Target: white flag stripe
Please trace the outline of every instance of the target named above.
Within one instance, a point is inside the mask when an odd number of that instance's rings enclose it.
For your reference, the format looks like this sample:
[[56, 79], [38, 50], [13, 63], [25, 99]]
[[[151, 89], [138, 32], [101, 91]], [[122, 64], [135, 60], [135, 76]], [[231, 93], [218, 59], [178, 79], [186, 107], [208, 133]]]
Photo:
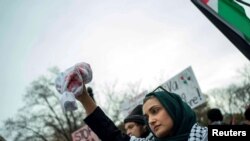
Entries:
[[208, 4], [210, 8], [211, 7], [214, 11], [218, 13], [218, 0], [209, 0], [207, 4], [207, 6]]
[[[246, 5], [243, 4], [236, 1], [235, 0], [236, 3], [243, 7], [248, 18], [250, 19], [250, 8]], [[250, 0], [249, 0], [249, 4], [250, 2]]]

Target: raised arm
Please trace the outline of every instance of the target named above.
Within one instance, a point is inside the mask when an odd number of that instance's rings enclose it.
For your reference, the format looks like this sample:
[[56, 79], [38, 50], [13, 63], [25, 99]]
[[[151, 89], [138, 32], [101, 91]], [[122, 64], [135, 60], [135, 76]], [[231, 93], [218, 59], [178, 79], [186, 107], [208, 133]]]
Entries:
[[76, 97], [78, 101], [82, 104], [85, 110], [86, 110], [87, 116], [84, 120], [85, 122], [95, 133], [102, 141], [152, 141], [152, 139], [140, 138], [131, 137], [121, 132], [121, 131], [106, 114], [102, 111], [100, 107], [98, 107], [91, 97], [89, 95], [87, 92], [86, 87], [84, 86], [82, 95], [80, 95]]
[[82, 94], [76, 97], [76, 98], [83, 106], [86, 111], [87, 115], [87, 116], [84, 120], [85, 122], [95, 133], [102, 141], [129, 141], [130, 139], [131, 138], [127, 135], [122, 133], [121, 130], [119, 130], [110, 118], [102, 111], [100, 107], [98, 107], [91, 97], [89, 95], [87, 92], [86, 87], [84, 86]]

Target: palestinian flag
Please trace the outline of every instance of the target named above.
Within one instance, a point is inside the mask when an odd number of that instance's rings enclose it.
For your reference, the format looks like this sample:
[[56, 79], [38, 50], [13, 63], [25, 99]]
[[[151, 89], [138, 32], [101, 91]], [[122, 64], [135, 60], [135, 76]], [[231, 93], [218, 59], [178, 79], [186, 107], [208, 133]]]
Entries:
[[244, 1], [248, 1], [248, 0], [241, 1], [243, 0], [241, 0], [202, 0], [203, 3], [207, 5], [215, 11], [222, 19], [228, 23], [238, 31], [240, 31], [243, 35], [245, 39], [249, 42], [250, 42], [250, 5], [249, 7], [250, 0], [249, 3], [245, 2]]

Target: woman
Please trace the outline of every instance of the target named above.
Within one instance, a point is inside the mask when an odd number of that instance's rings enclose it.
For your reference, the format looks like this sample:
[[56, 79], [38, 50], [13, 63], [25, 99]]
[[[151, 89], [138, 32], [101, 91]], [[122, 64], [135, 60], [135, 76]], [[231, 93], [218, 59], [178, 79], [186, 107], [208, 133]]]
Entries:
[[192, 110], [178, 95], [168, 92], [159, 86], [160, 91], [154, 91], [146, 96], [144, 101], [143, 108], [144, 114], [147, 118], [148, 125], [152, 133], [151, 135], [146, 138], [137, 138], [133, 136], [131, 137], [127, 135], [122, 133], [115, 125], [95, 103], [87, 93], [85, 86], [84, 87], [83, 94], [78, 96], [77, 98], [82, 104], [86, 110], [87, 116], [84, 120], [87, 125], [93, 130], [102, 141], [165, 141], [169, 140], [182, 141], [203, 141], [207, 140], [207, 128], [202, 127], [197, 124], [195, 114]]
[[180, 141], [195, 140], [200, 141], [207, 140], [207, 128], [199, 126], [196, 122], [196, 116], [193, 110], [184, 102], [182, 100], [177, 94], [167, 92], [166, 90], [159, 86], [156, 90], [151, 93], [147, 94], [144, 100], [143, 108], [144, 114], [147, 118], [148, 124], [156, 140], [163, 141], [167, 140], [169, 141], [173, 140], [176, 141]]

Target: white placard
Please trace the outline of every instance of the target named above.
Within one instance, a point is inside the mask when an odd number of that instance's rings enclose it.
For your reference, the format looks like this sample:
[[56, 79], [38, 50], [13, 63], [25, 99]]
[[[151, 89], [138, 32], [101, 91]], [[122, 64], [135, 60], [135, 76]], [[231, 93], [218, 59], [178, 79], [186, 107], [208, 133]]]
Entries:
[[138, 105], [143, 103], [143, 100], [145, 96], [147, 93], [147, 91], [145, 91], [141, 93], [130, 99], [124, 100], [124, 101], [121, 105], [121, 111], [124, 117], [128, 116], [131, 111]]
[[164, 83], [161, 86], [167, 90], [168, 91], [180, 95], [183, 100], [184, 101], [192, 108], [194, 108], [204, 103], [205, 103], [205, 98], [203, 94], [202, 93], [196, 78], [192, 69], [191, 66], [181, 72]]

